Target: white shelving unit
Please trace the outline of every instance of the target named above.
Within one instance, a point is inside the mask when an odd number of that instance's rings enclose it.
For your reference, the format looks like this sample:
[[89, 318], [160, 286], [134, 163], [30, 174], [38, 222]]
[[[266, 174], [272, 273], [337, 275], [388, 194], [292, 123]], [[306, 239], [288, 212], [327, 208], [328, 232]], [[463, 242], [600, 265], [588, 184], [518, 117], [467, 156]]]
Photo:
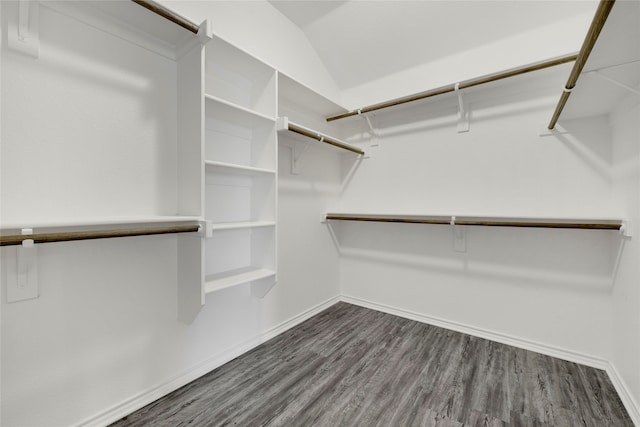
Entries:
[[252, 284], [252, 292], [258, 296], [264, 295], [275, 283], [277, 278], [276, 251], [277, 190], [276, 97], [276, 71], [242, 51], [219, 39], [214, 39], [206, 46], [204, 160], [204, 191], [206, 230], [204, 282], [204, 294], [248, 283]]
[[[104, 98], [105, 102], [82, 105], [87, 99], [85, 88], [70, 82], [62, 95], [56, 84], [44, 88], [44, 93], [29, 93], [30, 87], [20, 88], [32, 106], [63, 95], [78, 104], [78, 120], [61, 127], [48, 122], [65, 120], [37, 109], [29, 120], [39, 125], [22, 132], [27, 127], [7, 126], [6, 141], [17, 148], [7, 160], [10, 165], [4, 173], [3, 202], [7, 202], [0, 228], [19, 235], [22, 229], [78, 231], [141, 228], [163, 225], [199, 226], [200, 232], [187, 232], [177, 235], [178, 309], [180, 320], [190, 324], [204, 305], [206, 294], [248, 283], [253, 295], [263, 297], [277, 281], [277, 223], [278, 137], [276, 117], [288, 114], [297, 123], [332, 135], [337, 126], [324, 123], [324, 116], [344, 109], [236, 47], [209, 33], [207, 24], [193, 25], [198, 35], [132, 2], [41, 2], [39, 20], [64, 29], [60, 42], [80, 57], [102, 53], [94, 69], [77, 71], [92, 73], [109, 83], [95, 86], [94, 96]], [[45, 153], [30, 146], [47, 137], [68, 142], [67, 150], [90, 153], [85, 159], [77, 153], [74, 164], [57, 164], [56, 173], [39, 181], [16, 165], [31, 164], [34, 170], [49, 170], [51, 161]], [[10, 2], [3, 6], [11, 49], [36, 58], [49, 47], [45, 42], [40, 46], [36, 31], [26, 47], [16, 40], [20, 2]], [[23, 81], [42, 81], [53, 55], [45, 55], [31, 62]], [[112, 63], [123, 74], [105, 74], [101, 62]], [[136, 96], [135, 102], [113, 90], [104, 90], [115, 85]], [[78, 171], [88, 171], [79, 192], [70, 191], [78, 182]], [[144, 106], [148, 120], [140, 120], [137, 103]], [[80, 140], [89, 128], [96, 137], [88, 141]], [[95, 148], [101, 151], [100, 161], [96, 163]], [[79, 37], [86, 38], [87, 44], [76, 43]], [[101, 168], [118, 174], [109, 177]], [[78, 216], [70, 219], [67, 212], [73, 212]]]

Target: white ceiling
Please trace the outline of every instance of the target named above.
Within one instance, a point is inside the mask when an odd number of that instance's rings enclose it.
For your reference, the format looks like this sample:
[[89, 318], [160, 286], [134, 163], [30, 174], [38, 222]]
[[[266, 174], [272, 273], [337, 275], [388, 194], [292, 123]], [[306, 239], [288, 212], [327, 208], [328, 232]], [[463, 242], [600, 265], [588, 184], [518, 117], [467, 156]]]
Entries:
[[[408, 1], [400, 0], [372, 1], [354, 0], [328, 1], [300, 0], [296, 1], [270, 0], [270, 3], [303, 31], [341, 90], [348, 89], [365, 82], [375, 80], [409, 68], [512, 36], [517, 33], [534, 30], [559, 20], [567, 19], [580, 14], [593, 14], [597, 5], [595, 1], [573, 1], [511, 0], [507, 1], [471, 0], [420, 0]], [[578, 48], [585, 34], [579, 34], [576, 41]]]

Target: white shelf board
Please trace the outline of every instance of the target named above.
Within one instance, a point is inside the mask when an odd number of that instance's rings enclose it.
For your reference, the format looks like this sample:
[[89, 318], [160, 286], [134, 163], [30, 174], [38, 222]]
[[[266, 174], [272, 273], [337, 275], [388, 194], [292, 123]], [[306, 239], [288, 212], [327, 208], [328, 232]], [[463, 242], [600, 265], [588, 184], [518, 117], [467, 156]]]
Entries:
[[595, 70], [626, 85], [637, 89], [640, 84], [640, 22], [640, 1], [617, 1], [613, 7], [580, 76], [561, 116], [560, 120], [566, 120], [608, 114], [616, 107], [623, 98], [632, 93], [591, 72]]
[[257, 280], [276, 276], [276, 272], [272, 270], [260, 268], [246, 268], [213, 275], [209, 275], [205, 277], [205, 292], [206, 294]]
[[209, 94], [205, 94], [205, 99], [206, 103], [205, 107], [206, 115], [229, 122], [244, 125], [249, 125], [252, 127], [263, 125], [268, 123], [272, 124], [275, 123], [275, 117], [270, 117], [264, 114], [258, 112], [233, 103]]
[[115, 216], [113, 217], [90, 217], [62, 219], [39, 219], [31, 221], [9, 221], [0, 223], [0, 229], [5, 230], [12, 230], [26, 228], [61, 228], [84, 227], [106, 226], [129, 225], [152, 224], [168, 223], [171, 224], [200, 222], [203, 218], [191, 216]]
[[96, 28], [123, 39], [173, 60], [177, 60], [179, 49], [191, 40], [195, 40], [196, 36], [190, 31], [131, 1], [91, 1], [87, 2], [71, 1], [44, 1], [39, 4], [78, 20]]
[[279, 71], [278, 90], [279, 104], [288, 101], [292, 103], [303, 107], [323, 117], [343, 113], [348, 110], [307, 86], [280, 72]]
[[275, 221], [249, 221], [245, 222], [241, 222], [219, 223], [215, 223], [211, 224], [210, 229], [213, 231], [227, 230], [238, 229], [255, 228], [266, 227], [273, 227], [276, 225]]
[[273, 175], [277, 172], [272, 169], [260, 168], [229, 163], [223, 162], [206, 160], [205, 164], [208, 168], [212, 168], [221, 170], [224, 174], [245, 175], [267, 175], [271, 174]]

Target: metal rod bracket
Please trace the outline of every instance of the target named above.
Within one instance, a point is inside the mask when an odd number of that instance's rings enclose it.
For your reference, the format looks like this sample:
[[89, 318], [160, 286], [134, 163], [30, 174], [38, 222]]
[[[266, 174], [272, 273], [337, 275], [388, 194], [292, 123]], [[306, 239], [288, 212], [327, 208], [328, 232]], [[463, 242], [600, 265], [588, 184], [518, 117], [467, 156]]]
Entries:
[[[291, 174], [296, 175], [300, 173], [299, 166], [299, 162], [301, 158], [307, 151], [311, 143], [310, 141], [305, 141], [301, 148], [298, 144], [294, 144], [291, 148]], [[320, 142], [323, 142], [323, 138], [321, 136]]]
[[[13, 254], [14, 259], [9, 258], [7, 268], [7, 303], [39, 298], [37, 253], [38, 249], [33, 239], [23, 239], [21, 245], [17, 245]], [[21, 234], [25, 236], [33, 235], [33, 229], [22, 229]]]
[[621, 226], [619, 230], [621, 235], [624, 237], [632, 237], [632, 224], [630, 220], [623, 220]]
[[462, 93], [459, 87], [460, 83], [455, 83], [454, 90], [457, 95], [458, 101], [458, 112], [457, 133], [469, 132], [469, 115], [464, 100]]
[[453, 249], [454, 251], [463, 253], [466, 252], [466, 228], [463, 226], [456, 225], [455, 220], [456, 222], [456, 217], [452, 215], [450, 222], [452, 227], [453, 241]]
[[370, 119], [367, 115], [362, 112], [362, 109], [358, 109], [357, 112], [358, 116], [360, 116], [364, 118], [366, 122], [369, 129], [369, 132], [372, 138], [376, 138], [378, 136], [374, 128]]

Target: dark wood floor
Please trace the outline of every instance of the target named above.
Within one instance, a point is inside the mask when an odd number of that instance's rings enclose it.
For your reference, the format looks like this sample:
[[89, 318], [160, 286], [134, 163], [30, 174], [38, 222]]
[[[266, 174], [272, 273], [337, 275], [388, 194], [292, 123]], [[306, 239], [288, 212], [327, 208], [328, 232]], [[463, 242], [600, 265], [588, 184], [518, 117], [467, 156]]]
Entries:
[[193, 382], [119, 421], [114, 426], [372, 426], [563, 426], [633, 426], [606, 373], [602, 371], [486, 340], [344, 303], [338, 303], [307, 321]]

